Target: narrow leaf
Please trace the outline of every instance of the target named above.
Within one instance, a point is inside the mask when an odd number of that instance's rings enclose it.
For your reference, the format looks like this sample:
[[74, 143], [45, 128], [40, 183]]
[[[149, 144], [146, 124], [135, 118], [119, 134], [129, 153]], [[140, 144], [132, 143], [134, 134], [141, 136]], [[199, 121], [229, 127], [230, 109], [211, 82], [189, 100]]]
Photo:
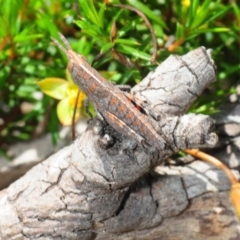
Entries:
[[198, 35], [202, 34], [203, 33], [213, 32], [217, 33], [224, 32], [228, 32], [231, 30], [228, 28], [208, 28], [206, 29], [198, 29], [194, 31], [190, 32], [192, 33], [185, 39], [190, 39], [197, 36]]
[[14, 36], [14, 42], [22, 42], [33, 39], [42, 38], [43, 36], [43, 34], [30, 34], [28, 35], [20, 35]]
[[166, 25], [164, 21], [163, 20], [162, 21], [160, 17], [155, 14], [154, 13], [153, 11], [146, 6], [147, 5], [137, 0], [129, 0], [129, 3], [134, 7], [138, 9], [144, 13], [148, 18], [149, 19], [151, 19], [160, 25], [160, 26], [165, 27], [166, 27]]
[[186, 23], [186, 27], [189, 27], [193, 21], [196, 16], [197, 11], [199, 4], [199, 0], [192, 0], [191, 2], [190, 0], [190, 4], [189, 11], [187, 17]]
[[94, 23], [100, 27], [101, 27], [101, 22], [97, 13], [96, 9], [92, 0], [87, 0], [89, 1], [83, 0], [79, 0], [80, 5], [81, 9], [84, 13], [84, 16], [90, 20], [91, 20], [92, 23]]
[[111, 43], [104, 44], [101, 48], [101, 53], [104, 53], [108, 51], [112, 48], [113, 48], [113, 47], [115, 44], [111, 42]]
[[150, 61], [151, 57], [150, 55], [135, 48], [130, 47], [125, 45], [118, 45], [117, 50], [120, 52], [128, 54], [132, 56], [147, 60], [148, 61]]
[[98, 15], [100, 23], [100, 26], [103, 30], [104, 28], [104, 21], [105, 15], [106, 5], [105, 4], [101, 4], [101, 5]]
[[217, 18], [218, 18], [223, 15], [232, 8], [230, 7], [232, 6], [227, 6], [229, 7], [225, 7], [221, 10], [216, 12], [212, 15], [213, 16], [209, 18], [208, 21], [209, 22], [210, 22], [216, 19]]
[[179, 39], [185, 38], [184, 33], [184, 29], [183, 25], [181, 25], [178, 21], [177, 24], [176, 38]]
[[115, 40], [115, 43], [117, 43], [129, 45], [142, 45], [140, 43], [135, 40], [125, 39], [121, 39], [119, 38]]

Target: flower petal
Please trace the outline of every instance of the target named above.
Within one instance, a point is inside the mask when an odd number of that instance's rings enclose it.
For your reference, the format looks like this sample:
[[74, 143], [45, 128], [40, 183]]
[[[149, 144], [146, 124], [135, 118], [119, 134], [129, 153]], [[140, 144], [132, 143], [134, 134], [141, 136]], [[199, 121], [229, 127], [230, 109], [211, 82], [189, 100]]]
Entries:
[[60, 100], [66, 97], [67, 97], [68, 84], [69, 84], [66, 80], [58, 78], [47, 78], [37, 82], [37, 83], [41, 90], [46, 94], [52, 97]]
[[[71, 100], [70, 98], [65, 98], [58, 103], [57, 108], [57, 114], [60, 121], [63, 125], [71, 125], [72, 123], [72, 119], [74, 110], [74, 106], [73, 106], [70, 104]], [[76, 113], [75, 120], [76, 122], [80, 117], [80, 109], [76, 109]]]

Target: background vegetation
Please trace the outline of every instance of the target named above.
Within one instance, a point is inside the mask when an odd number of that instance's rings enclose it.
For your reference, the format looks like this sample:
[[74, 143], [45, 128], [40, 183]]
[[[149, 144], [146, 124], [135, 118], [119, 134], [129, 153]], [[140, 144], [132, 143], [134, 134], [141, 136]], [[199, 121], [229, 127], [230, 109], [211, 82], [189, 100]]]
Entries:
[[[239, 35], [240, 13], [235, 1], [186, 1], [150, 0], [146, 1], [134, 0], [125, 1], [43, 0], [0, 0], [0, 139], [0, 151], [3, 155], [10, 144], [36, 138], [47, 132], [51, 132], [54, 144], [57, 140], [60, 124], [56, 112], [57, 101], [41, 92], [36, 82], [45, 78], [52, 77], [66, 78], [65, 72], [67, 60], [51, 40], [51, 36], [59, 40], [58, 31], [66, 36], [74, 50], [83, 55], [91, 62], [100, 52], [105, 53], [103, 57], [93, 65], [107, 78], [120, 84], [128, 84], [133, 85], [140, 81], [151, 70], [155, 68], [157, 64], [151, 64], [150, 59], [153, 48], [150, 32], [143, 19], [134, 12], [108, 5], [112, 3], [119, 3], [129, 5], [137, 8], [145, 14], [153, 26], [158, 41], [158, 53], [157, 62], [161, 63], [170, 54], [184, 54], [193, 49], [202, 46], [213, 49], [213, 57], [218, 69], [218, 81], [208, 89], [190, 110], [210, 114], [216, 110], [219, 103], [226, 100], [239, 80]], [[113, 30], [114, 22], [116, 23], [116, 34]], [[135, 63], [131, 68], [130, 63]]]

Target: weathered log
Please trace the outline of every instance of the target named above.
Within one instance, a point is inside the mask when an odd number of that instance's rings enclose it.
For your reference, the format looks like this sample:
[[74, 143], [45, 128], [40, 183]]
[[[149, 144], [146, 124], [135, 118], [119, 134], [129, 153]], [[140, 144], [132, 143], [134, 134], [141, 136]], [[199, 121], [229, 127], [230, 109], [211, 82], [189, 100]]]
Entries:
[[[213, 147], [217, 142], [217, 135], [213, 132], [214, 122], [209, 116], [191, 114], [183, 115], [194, 100], [199, 96], [206, 86], [215, 80], [215, 70], [210, 52], [201, 47], [181, 57], [172, 55], [154, 71], [149, 74], [141, 83], [132, 89], [132, 94], [146, 104], [150, 110], [158, 113], [161, 117], [158, 122], [153, 121], [159, 132], [167, 141], [167, 147], [162, 151], [148, 151], [131, 139], [127, 138], [114, 130], [109, 126], [93, 119], [85, 133], [71, 144], [50, 157], [42, 163], [33, 168], [25, 175], [0, 193], [0, 239], [153, 239], [235, 239], [239, 237], [238, 224], [234, 217], [228, 197], [229, 183], [222, 173], [209, 165], [198, 161], [189, 163], [184, 166], [166, 167], [157, 167], [154, 172], [152, 169], [163, 162], [166, 158], [180, 149], [206, 147]], [[112, 145], [105, 148], [104, 141], [110, 136], [114, 139]]]

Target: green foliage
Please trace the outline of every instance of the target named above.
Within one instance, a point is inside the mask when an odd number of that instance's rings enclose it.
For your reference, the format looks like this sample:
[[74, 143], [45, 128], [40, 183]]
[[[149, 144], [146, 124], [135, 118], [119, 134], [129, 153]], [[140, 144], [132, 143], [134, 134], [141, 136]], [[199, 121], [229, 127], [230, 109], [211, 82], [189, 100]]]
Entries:
[[[9, 143], [28, 140], [39, 136], [45, 132], [52, 132], [53, 142], [57, 142], [59, 123], [56, 113], [57, 102], [42, 93], [36, 83], [40, 80], [52, 77], [64, 78], [67, 61], [64, 56], [51, 41], [50, 36], [60, 40], [57, 34], [58, 31], [67, 37], [74, 50], [86, 56], [90, 63], [100, 51], [104, 56], [93, 66], [103, 73], [107, 78], [120, 84], [136, 84], [151, 70], [157, 67], [149, 62], [153, 48], [150, 32], [143, 19], [134, 12], [104, 4], [104, 1], [65, 0], [31, 0], [27, 1], [15, 0], [0, 0], [0, 132], [1, 136], [0, 141], [1, 149], [6, 149]], [[197, 0], [187, 1], [170, 1], [162, 0], [152, 1], [129, 0], [126, 4], [137, 8], [146, 15], [153, 27], [158, 41], [158, 57], [157, 62], [161, 63], [170, 54], [184, 54], [189, 51], [200, 46], [213, 49], [213, 57], [218, 68], [218, 80], [194, 105], [190, 111], [208, 113], [214, 112], [219, 104], [233, 91], [233, 87], [239, 79], [239, 51], [238, 47], [240, 14], [239, 9], [234, 1], [223, 4], [220, 0], [212, 1], [208, 0], [202, 1]], [[136, 67], [129, 68], [131, 61]], [[112, 3], [118, 4], [122, 2], [116, 0]]]

